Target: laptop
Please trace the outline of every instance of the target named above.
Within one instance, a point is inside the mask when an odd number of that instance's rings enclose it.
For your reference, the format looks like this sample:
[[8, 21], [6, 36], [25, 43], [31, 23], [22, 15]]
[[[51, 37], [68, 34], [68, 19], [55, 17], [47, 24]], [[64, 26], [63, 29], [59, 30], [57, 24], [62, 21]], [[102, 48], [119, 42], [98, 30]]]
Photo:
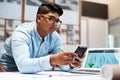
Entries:
[[70, 72], [75, 73], [85, 73], [96, 74], [100, 74], [101, 69], [103, 65], [110, 64], [119, 64], [119, 61], [116, 59], [115, 54], [116, 53], [120, 52], [120, 48], [88, 48], [86, 52], [86, 55], [83, 62], [81, 67], [78, 67], [71, 70]]

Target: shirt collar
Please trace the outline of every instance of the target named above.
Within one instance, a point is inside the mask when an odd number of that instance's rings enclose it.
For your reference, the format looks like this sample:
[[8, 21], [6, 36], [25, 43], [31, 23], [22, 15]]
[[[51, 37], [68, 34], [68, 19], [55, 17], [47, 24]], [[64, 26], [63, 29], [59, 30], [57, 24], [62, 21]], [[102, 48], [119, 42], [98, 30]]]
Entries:
[[42, 40], [42, 38], [39, 34], [36, 27], [36, 23], [34, 26], [34, 30], [35, 34], [34, 37], [35, 35], [37, 39], [38, 38], [40, 40]]
[[[34, 30], [36, 37], [37, 38], [42, 41], [43, 40], [41, 36], [39, 34], [37, 30], [36, 23], [34, 26]], [[44, 42], [47, 38], [48, 35], [49, 37], [49, 33], [46, 37], [45, 35]]]

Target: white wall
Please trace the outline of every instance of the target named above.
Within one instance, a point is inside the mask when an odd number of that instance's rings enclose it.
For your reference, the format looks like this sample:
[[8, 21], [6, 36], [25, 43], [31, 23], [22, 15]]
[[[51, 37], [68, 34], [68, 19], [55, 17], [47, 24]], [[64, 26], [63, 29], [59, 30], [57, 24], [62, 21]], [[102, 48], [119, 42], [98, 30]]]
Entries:
[[70, 51], [74, 52], [76, 49], [78, 45], [65, 45], [64, 43], [63, 47], [64, 51]]
[[81, 45], [89, 46], [88, 45], [88, 19], [86, 19], [82, 18], [81, 21]]
[[89, 27], [88, 25], [88, 34], [89, 40], [88, 41], [89, 47], [106, 47], [107, 33], [107, 21], [103, 20], [95, 19], [90, 19], [88, 23]]
[[84, 0], [82, 1], [87, 1], [97, 3], [107, 4], [112, 0]]
[[112, 19], [113, 19], [120, 16], [120, 0], [111, 0], [109, 4], [108, 3], [109, 9], [109, 13], [108, 11], [109, 15], [109, 18]]
[[81, 39], [83, 43], [81, 44], [85, 43], [84, 44], [88, 45], [88, 47], [93, 48], [98, 48], [107, 47], [107, 42], [106, 44], [107, 40], [107, 33], [108, 35], [107, 30], [108, 32], [107, 28], [108, 30], [107, 21], [105, 20], [100, 19], [96, 19], [85, 17], [81, 19], [86, 20], [86, 22], [82, 21], [82, 26], [81, 24], [82, 29], [81, 27], [82, 31], [82, 35], [83, 37], [82, 38], [84, 39]]
[[4, 18], [15, 19], [21, 19], [21, 5], [16, 4], [12, 4], [12, 5], [8, 3], [0, 3], [0, 18]]

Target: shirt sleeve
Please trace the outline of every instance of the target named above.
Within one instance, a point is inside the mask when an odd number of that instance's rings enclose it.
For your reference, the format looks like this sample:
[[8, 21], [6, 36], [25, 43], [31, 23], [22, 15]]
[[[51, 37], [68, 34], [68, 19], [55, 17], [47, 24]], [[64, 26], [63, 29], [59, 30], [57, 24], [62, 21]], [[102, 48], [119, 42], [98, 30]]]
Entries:
[[52, 67], [50, 63], [50, 55], [44, 57], [36, 58], [30, 58], [29, 45], [29, 35], [25, 34], [27, 33], [21, 32], [14, 32], [14, 34], [12, 36], [12, 50], [13, 56], [19, 71], [22, 73], [34, 73], [44, 70], [50, 70]]

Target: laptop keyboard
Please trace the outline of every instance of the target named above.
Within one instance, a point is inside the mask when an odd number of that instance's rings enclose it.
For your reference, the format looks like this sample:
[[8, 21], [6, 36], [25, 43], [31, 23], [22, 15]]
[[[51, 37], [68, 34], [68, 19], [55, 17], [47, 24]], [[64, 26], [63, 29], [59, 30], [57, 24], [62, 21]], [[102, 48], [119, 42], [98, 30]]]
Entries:
[[77, 71], [81, 71], [90, 72], [100, 72], [100, 70], [89, 70], [85, 69], [87, 70], [83, 69], [85, 70], [80, 69]]
[[88, 69], [74, 69], [70, 72], [75, 73], [82, 73], [95, 74], [100, 74], [100, 70], [96, 70]]

